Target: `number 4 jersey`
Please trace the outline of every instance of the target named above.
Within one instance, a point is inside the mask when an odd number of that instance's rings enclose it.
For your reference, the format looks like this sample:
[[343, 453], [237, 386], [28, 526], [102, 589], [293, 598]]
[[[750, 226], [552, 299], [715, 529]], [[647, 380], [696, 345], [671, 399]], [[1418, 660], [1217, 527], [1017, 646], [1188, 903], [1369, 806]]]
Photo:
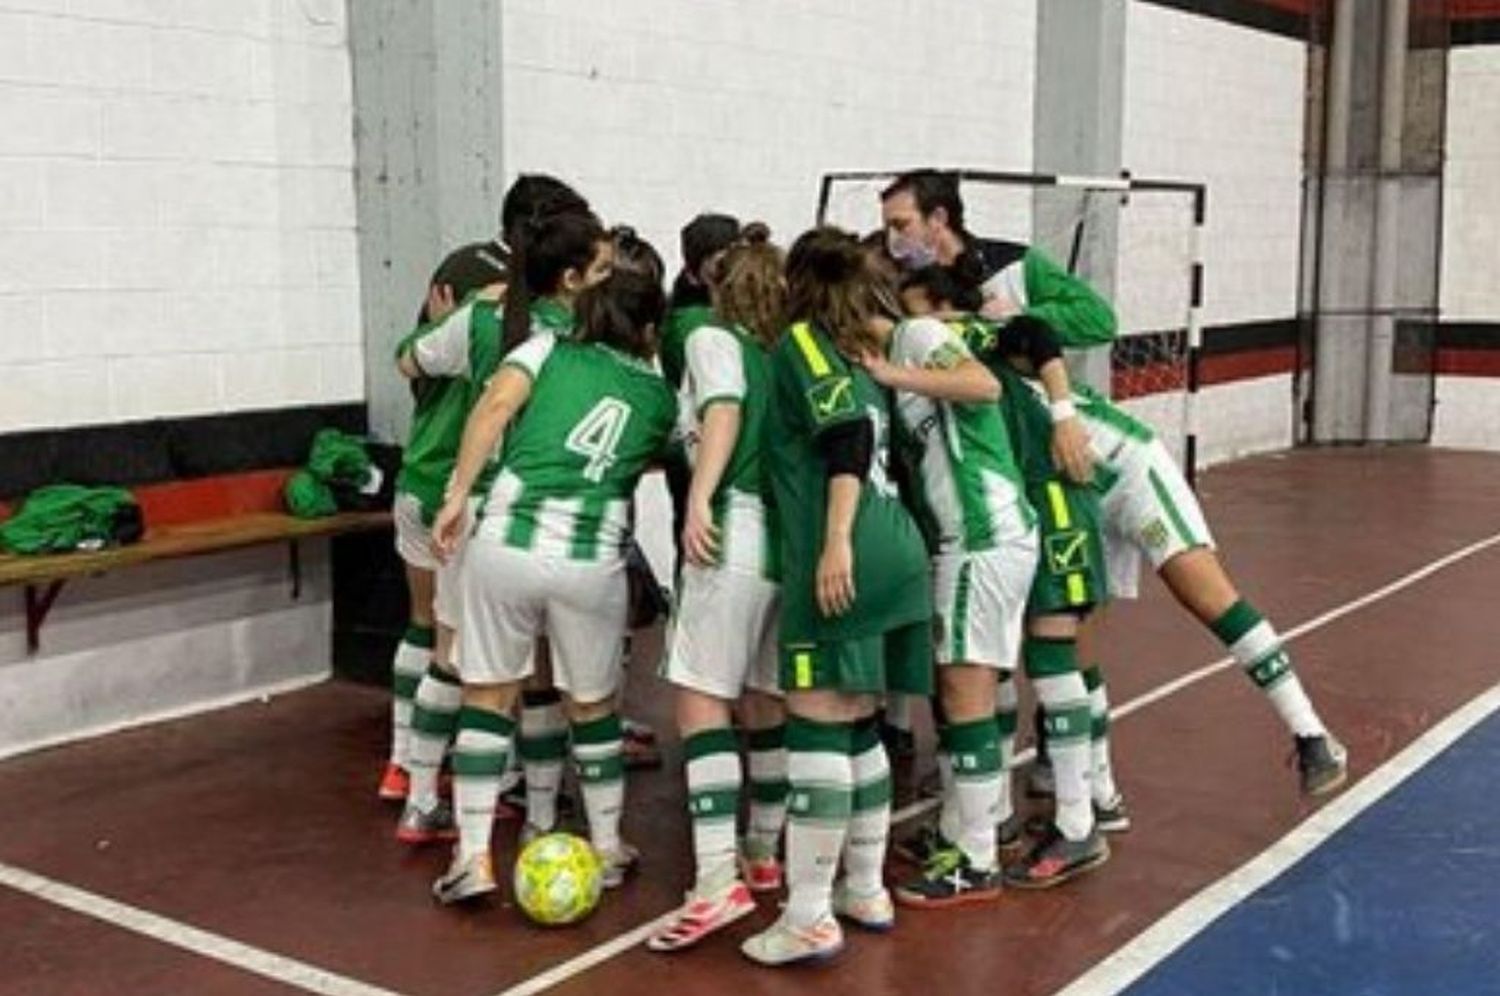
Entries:
[[598, 343], [574, 343], [544, 333], [533, 337], [506, 357], [501, 366], [521, 371], [533, 380], [531, 398], [507, 431], [500, 460], [501, 469], [486, 497], [478, 533], [539, 555], [588, 561], [609, 561], [620, 557], [629, 531], [629, 504], [638, 480], [649, 464], [663, 456], [676, 419], [676, 402], [660, 376], [650, 365]]

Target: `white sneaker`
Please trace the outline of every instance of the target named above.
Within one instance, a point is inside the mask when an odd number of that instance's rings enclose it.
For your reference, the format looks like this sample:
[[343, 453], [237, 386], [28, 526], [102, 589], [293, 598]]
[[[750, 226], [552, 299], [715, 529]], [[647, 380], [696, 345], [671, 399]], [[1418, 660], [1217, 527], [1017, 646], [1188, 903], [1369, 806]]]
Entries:
[[475, 898], [495, 891], [497, 887], [491, 855], [487, 852], [473, 855], [467, 859], [461, 859], [456, 850], [453, 859], [445, 874], [435, 881], [432, 887], [433, 896], [444, 904], [452, 904]]
[[828, 917], [808, 928], [794, 928], [782, 917], [766, 930], [749, 938], [741, 944], [741, 951], [747, 957], [763, 965], [774, 967], [827, 960], [839, 953], [843, 947], [842, 929], [833, 917]]
[[845, 881], [840, 880], [833, 888], [831, 904], [835, 915], [852, 923], [865, 930], [876, 932], [888, 932], [895, 926], [895, 907], [889, 890], [883, 888], [867, 896], [858, 896], [851, 894]]

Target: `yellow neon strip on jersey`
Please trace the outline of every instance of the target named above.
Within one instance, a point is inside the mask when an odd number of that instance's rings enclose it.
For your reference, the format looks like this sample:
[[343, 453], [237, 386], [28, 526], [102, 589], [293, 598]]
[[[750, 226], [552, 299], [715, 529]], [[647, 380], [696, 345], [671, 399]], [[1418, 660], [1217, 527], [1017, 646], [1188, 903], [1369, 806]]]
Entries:
[[1055, 525], [1059, 530], [1065, 530], [1071, 528], [1071, 522], [1069, 509], [1064, 492], [1060, 484], [1051, 480], [1047, 485], [1047, 492]]
[[811, 374], [815, 377], [823, 377], [831, 373], [831, 368], [812, 335], [810, 328], [806, 322], [793, 325], [792, 334], [809, 367]]
[[813, 683], [813, 673], [812, 658], [810, 653], [804, 651], [796, 653], [794, 657], [795, 675], [794, 685], [798, 688], [811, 688]]
[[1087, 601], [1087, 594], [1084, 581], [1084, 576], [1080, 573], [1072, 573], [1067, 576], [1067, 596], [1070, 605], [1081, 605]]

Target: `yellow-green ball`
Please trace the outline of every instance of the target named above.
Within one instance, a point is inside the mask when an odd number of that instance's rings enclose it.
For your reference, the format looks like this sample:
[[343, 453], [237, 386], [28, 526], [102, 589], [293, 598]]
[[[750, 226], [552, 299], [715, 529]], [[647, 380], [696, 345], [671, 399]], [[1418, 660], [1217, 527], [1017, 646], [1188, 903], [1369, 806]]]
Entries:
[[551, 833], [533, 840], [521, 851], [514, 868], [514, 890], [519, 907], [536, 923], [551, 926], [571, 924], [580, 921], [598, 906], [602, 889], [602, 864], [598, 855], [588, 842], [576, 836], [564, 833]]

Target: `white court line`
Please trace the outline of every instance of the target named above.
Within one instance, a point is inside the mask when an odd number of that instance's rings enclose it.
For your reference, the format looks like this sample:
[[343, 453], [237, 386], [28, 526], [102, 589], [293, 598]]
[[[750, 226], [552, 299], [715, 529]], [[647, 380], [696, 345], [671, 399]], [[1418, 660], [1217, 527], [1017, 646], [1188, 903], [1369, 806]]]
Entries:
[[[0, 862], [0, 885], [151, 938], [302, 990], [328, 996], [397, 996], [390, 991], [226, 938], [20, 869]], [[657, 918], [503, 992], [500, 996], [524, 996], [555, 986], [641, 943], [661, 920]], [[1449, 566], [1499, 543], [1499, 533], [1459, 549], [1381, 588], [1304, 623], [1284, 634], [1286, 641], [1301, 636], [1416, 583]], [[1121, 705], [1113, 714], [1120, 718], [1229, 666], [1233, 660], [1226, 657]], [[893, 813], [893, 819], [909, 819], [936, 806], [936, 800], [926, 800]], [[1030, 758], [1030, 751], [1017, 756], [1018, 763]]]
[[[1283, 642], [1288, 642], [1325, 626], [1350, 613], [1377, 602], [1411, 586], [1452, 565], [1500, 543], [1500, 532], [1472, 543], [1400, 577], [1384, 586], [1300, 624], [1282, 634]], [[501, 993], [496, 996], [519, 996], [536, 993], [561, 983], [630, 948], [632, 938], [637, 943], [644, 941], [657, 921], [651, 922]], [[1225, 657], [1197, 669], [1128, 701], [1112, 711], [1112, 719], [1122, 718], [1188, 686], [1205, 679], [1233, 664], [1233, 657]], [[937, 807], [939, 799], [924, 799], [892, 812], [892, 825], [911, 820]], [[1014, 764], [1022, 764], [1034, 757], [1034, 748], [1017, 754]], [[1081, 992], [1070, 996], [1085, 996]]]
[[328, 996], [399, 996], [392, 991], [364, 983], [296, 960], [259, 949], [219, 935], [4, 864], [0, 862], [0, 884], [33, 897], [156, 940], [308, 992]]
[[1500, 709], [1499, 683], [1446, 718], [1253, 859], [1191, 897], [1061, 991], [1057, 996], [1109, 996], [1132, 984], [1223, 915], [1322, 845], [1329, 837], [1398, 786], [1470, 730]]

